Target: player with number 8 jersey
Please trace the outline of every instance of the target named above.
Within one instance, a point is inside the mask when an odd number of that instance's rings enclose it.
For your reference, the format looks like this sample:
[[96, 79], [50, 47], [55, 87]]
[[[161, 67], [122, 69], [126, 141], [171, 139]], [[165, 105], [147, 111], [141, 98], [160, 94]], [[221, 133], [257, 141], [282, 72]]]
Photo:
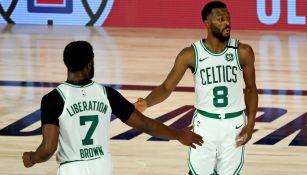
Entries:
[[[239, 174], [242, 168], [244, 160], [244, 146], [240, 146], [236, 145], [236, 138], [240, 133], [242, 129], [246, 124], [246, 118], [244, 113], [245, 105], [243, 89], [244, 88], [243, 73], [238, 56], [238, 45], [239, 41], [235, 39], [229, 38], [226, 47], [218, 53], [214, 53], [209, 50], [204, 43], [206, 40], [202, 39], [191, 45], [194, 51], [195, 68], [193, 73], [195, 88], [196, 100], [195, 105], [196, 111], [194, 115], [193, 122], [196, 126], [194, 130], [206, 139], [206, 143], [199, 149], [189, 151], [188, 167], [189, 167], [189, 175], [213, 173], [222, 175], [235, 174]], [[204, 160], [208, 162], [203, 166]], [[236, 127], [241, 126], [240, 129]]]
[[224, 50], [219, 53], [213, 53], [204, 45], [204, 40], [200, 40], [192, 44], [195, 53], [195, 58], [194, 79], [196, 98], [195, 107], [199, 110], [210, 112], [210, 113], [223, 114], [234, 112], [241, 111], [245, 108], [244, 96], [243, 91], [244, 86], [242, 69], [239, 60], [237, 51], [238, 49], [238, 40], [234, 39], [229, 39], [228, 43]]
[[[230, 37], [231, 26], [230, 25], [230, 14], [225, 3], [218, 1], [211, 1], [204, 6], [202, 12], [202, 18], [207, 30], [207, 37], [202, 39], [183, 49], [177, 56], [173, 67], [162, 84], [154, 89], [145, 99], [139, 98], [135, 105], [138, 110], [143, 111], [148, 107], [152, 106], [161, 102], [167, 98], [175, 88], [185, 73], [188, 68], [193, 72], [195, 93], [196, 94], [195, 107], [196, 109], [191, 123], [195, 126], [193, 131], [203, 137], [205, 141], [203, 145], [189, 151], [188, 165], [189, 175], [208, 175], [216, 174], [221, 175], [240, 174], [244, 163], [244, 145], [251, 139], [253, 131], [258, 102], [258, 97], [255, 77], [254, 54], [250, 46]], [[245, 84], [245, 94], [243, 90]]]

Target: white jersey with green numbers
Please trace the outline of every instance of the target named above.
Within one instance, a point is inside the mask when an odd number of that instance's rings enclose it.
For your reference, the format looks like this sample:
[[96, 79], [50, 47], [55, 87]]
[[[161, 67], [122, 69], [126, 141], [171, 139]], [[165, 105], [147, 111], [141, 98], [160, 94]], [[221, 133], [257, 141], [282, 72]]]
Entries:
[[109, 142], [109, 129], [110, 125], [111, 109], [106, 92], [104, 87], [94, 82], [84, 86], [78, 86], [66, 83], [59, 85], [56, 89], [61, 95], [64, 101], [64, 106], [63, 111], [59, 118], [60, 133], [57, 156], [57, 160], [59, 164], [63, 164], [74, 161], [92, 160], [103, 157], [108, 158], [110, 157]]
[[245, 108], [244, 96], [243, 91], [244, 85], [242, 68], [239, 61], [238, 54], [238, 45], [239, 41], [235, 39], [229, 39], [228, 43], [224, 50], [219, 53], [212, 53], [205, 45], [203, 40], [200, 40], [192, 44], [192, 46], [195, 52], [195, 59], [194, 80], [195, 86], [196, 100], [195, 107], [200, 110], [206, 111], [211, 113], [222, 114], [230, 113], [234, 112], [241, 111]]

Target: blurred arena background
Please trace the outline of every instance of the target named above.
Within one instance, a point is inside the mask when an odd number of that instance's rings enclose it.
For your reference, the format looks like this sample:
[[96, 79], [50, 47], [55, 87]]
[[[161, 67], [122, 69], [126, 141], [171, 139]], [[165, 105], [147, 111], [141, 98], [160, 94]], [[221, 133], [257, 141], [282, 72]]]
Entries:
[[[93, 45], [95, 54], [95, 81], [114, 87], [133, 103], [138, 97], [144, 97], [165, 79], [174, 62], [176, 55], [185, 47], [205, 36], [206, 30], [201, 19], [201, 10], [208, 0], [104, 0], [98, 1], [81, 0], [0, 0], [0, 144], [0, 175], [47, 175], [56, 174], [55, 156], [48, 162], [36, 165], [30, 169], [24, 168], [21, 160], [22, 152], [35, 149], [41, 140], [40, 117], [39, 109], [41, 97], [66, 79], [66, 70], [62, 62], [62, 54], [64, 46], [73, 40], [87, 40]], [[307, 174], [307, 56], [307, 0], [249, 0], [243, 1], [221, 0], [226, 3], [231, 14], [232, 24], [232, 32], [231, 36], [251, 45], [255, 51], [257, 84], [259, 91], [259, 104], [254, 135], [247, 145], [245, 164], [243, 168], [243, 175], [285, 175], [294, 174], [303, 175]], [[111, 146], [115, 175], [162, 175], [187, 175], [187, 148], [176, 142], [158, 139], [132, 130], [114, 117], [111, 124]], [[190, 124], [194, 108], [193, 78], [188, 71], [175, 91], [166, 101], [147, 110], [145, 114], [174, 127], [184, 127]]]

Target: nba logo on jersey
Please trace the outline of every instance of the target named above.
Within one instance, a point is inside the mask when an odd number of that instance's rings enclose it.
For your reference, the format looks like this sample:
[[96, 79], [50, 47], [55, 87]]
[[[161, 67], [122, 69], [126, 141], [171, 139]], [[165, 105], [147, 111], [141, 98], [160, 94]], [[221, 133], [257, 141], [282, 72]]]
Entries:
[[64, 13], [68, 14], [73, 12], [73, 0], [28, 0], [28, 11], [31, 13]]

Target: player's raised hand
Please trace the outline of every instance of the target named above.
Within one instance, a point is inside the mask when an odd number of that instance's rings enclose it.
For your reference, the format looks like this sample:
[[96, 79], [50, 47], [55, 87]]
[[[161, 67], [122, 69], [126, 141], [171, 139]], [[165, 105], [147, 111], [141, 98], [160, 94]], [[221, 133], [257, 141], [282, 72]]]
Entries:
[[139, 111], [142, 112], [146, 110], [148, 106], [147, 107], [147, 103], [146, 100], [142, 98], [138, 98], [138, 99], [134, 104], [135, 108]]
[[32, 162], [31, 158], [31, 154], [33, 154], [32, 150], [31, 152], [24, 152], [22, 157], [24, 166], [27, 168], [32, 167], [35, 163]]
[[194, 126], [191, 126], [178, 130], [178, 135], [177, 140], [184, 145], [189, 146], [193, 147], [191, 148], [196, 148], [195, 144], [199, 145], [200, 146], [202, 145], [204, 141], [203, 140], [202, 136], [201, 136], [197, 134], [192, 131], [190, 130], [192, 130]]

